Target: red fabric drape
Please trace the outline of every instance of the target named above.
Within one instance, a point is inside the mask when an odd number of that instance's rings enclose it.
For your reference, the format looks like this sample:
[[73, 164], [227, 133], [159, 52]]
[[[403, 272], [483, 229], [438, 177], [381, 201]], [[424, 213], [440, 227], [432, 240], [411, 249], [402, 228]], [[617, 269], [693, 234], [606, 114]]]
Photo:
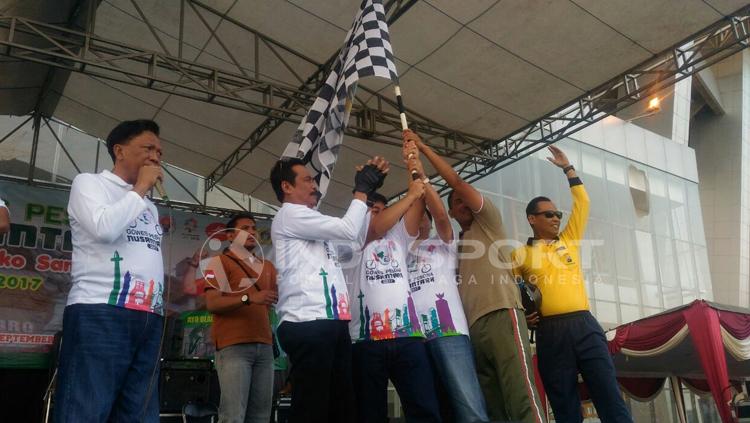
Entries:
[[721, 326], [725, 329], [734, 337], [740, 339], [745, 339], [750, 337], [750, 315], [726, 311], [722, 310], [718, 310], [719, 319]]
[[695, 379], [681, 378], [681, 382], [693, 390], [704, 394], [709, 392], [710, 394], [711, 390], [707, 380], [699, 379]]
[[670, 313], [636, 322], [623, 326], [617, 327], [615, 338], [608, 343], [609, 349], [611, 354], [616, 354], [623, 348], [639, 351], [651, 350], [662, 345], [677, 334], [681, 330], [685, 324], [685, 318], [682, 313]]
[[625, 392], [630, 396], [640, 401], [648, 401], [658, 394], [664, 386], [665, 378], [634, 378], [618, 377], [617, 380]]
[[728, 404], [731, 399], [731, 393], [724, 348], [721, 337], [719, 319], [717, 311], [711, 308], [704, 301], [697, 301], [682, 312], [688, 325], [694, 348], [698, 353], [706, 378], [719, 412], [722, 422], [727, 423], [736, 421], [732, 418], [730, 408]]

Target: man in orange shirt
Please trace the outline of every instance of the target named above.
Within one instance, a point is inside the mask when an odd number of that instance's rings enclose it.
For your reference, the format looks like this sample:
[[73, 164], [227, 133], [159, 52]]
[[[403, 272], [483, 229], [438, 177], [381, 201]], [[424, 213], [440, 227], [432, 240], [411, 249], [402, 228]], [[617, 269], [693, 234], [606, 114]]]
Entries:
[[[272, 263], [257, 257], [251, 252], [256, 246], [256, 223], [252, 215], [244, 213], [234, 216], [227, 224], [227, 239], [233, 244], [219, 255], [211, 258], [203, 268], [207, 310], [213, 314], [212, 337], [216, 346], [216, 365], [221, 391], [219, 419], [220, 423], [238, 423], [247, 422], [268, 423], [271, 415], [273, 376], [273, 341], [268, 308], [277, 302], [276, 270]], [[189, 264], [196, 268], [199, 264], [193, 261]]]

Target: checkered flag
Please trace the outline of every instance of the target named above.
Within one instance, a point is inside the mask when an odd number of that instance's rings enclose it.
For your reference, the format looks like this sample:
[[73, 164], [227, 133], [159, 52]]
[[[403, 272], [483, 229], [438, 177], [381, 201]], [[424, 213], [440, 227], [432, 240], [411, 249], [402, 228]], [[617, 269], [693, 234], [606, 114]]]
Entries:
[[369, 76], [376, 76], [398, 81], [384, 10], [381, 0], [363, 0], [352, 27], [325, 83], [319, 92], [318, 96], [299, 126], [295, 134], [283, 153], [281, 157], [294, 157], [303, 159], [311, 169], [322, 195], [326, 193], [345, 129], [348, 122], [353, 98], [359, 78]]

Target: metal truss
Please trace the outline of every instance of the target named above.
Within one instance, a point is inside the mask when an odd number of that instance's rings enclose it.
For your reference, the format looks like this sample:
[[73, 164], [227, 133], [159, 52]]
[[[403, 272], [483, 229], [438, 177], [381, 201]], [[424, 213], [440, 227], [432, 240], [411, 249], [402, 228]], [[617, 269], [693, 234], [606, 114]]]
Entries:
[[[750, 7], [745, 7], [682, 41], [645, 62], [614, 78], [545, 116], [516, 131], [507, 137], [497, 140], [480, 155], [473, 156], [454, 165], [459, 177], [468, 182], [473, 182], [528, 156], [640, 101], [657, 92], [722, 60], [746, 48], [750, 40]], [[435, 176], [432, 181], [439, 193], [444, 196], [450, 188], [441, 177]], [[405, 191], [394, 196], [402, 196]]]
[[[97, 36], [89, 31], [83, 32], [14, 16], [0, 16], [0, 27], [8, 30], [0, 40], [0, 54], [19, 59], [193, 99], [265, 116], [264, 120], [229, 157], [224, 160], [207, 178], [207, 188], [211, 188], [284, 122], [298, 123], [312, 104], [333, 60], [321, 64], [196, 0], [182, 0], [179, 50], [174, 57], [138, 5], [137, 0], [130, 0], [164, 52], [156, 52]], [[401, 146], [401, 128], [397, 104], [378, 92], [359, 87], [372, 98], [366, 102], [359, 97], [355, 100], [346, 134], [394, 146]], [[411, 127], [423, 135], [440, 154], [458, 160], [472, 158], [475, 154], [485, 158], [482, 149], [491, 143], [492, 139], [462, 132], [446, 127], [407, 109]], [[184, 13], [187, 8], [191, 8], [237, 68], [236, 72], [183, 59], [181, 54]], [[249, 32], [256, 42], [255, 73], [249, 72], [240, 66], [239, 62], [206, 21], [204, 14], [213, 14], [227, 22]], [[258, 73], [258, 45], [265, 45], [301, 83], [298, 87], [272, 80]], [[278, 51], [317, 66], [315, 74], [303, 80]], [[414, 4], [416, 0], [400, 1], [395, 0], [388, 3], [388, 19], [392, 23]]]
[[[36, 162], [36, 158], [39, 147], [39, 138], [42, 127], [46, 126], [53, 139], [78, 173], [81, 173], [81, 168], [69, 151], [64, 142], [52, 128], [52, 123], [66, 127], [73, 130], [78, 130], [70, 125], [54, 118], [48, 118], [35, 111], [20, 123], [0, 137], [0, 144], [7, 140], [21, 129], [25, 127], [31, 122], [32, 126], [32, 146], [27, 176], [22, 177], [0, 173], [0, 180], [9, 181], [47, 188], [69, 191], [72, 180], [56, 175], [53, 181], [41, 181]], [[162, 168], [169, 177], [195, 202], [173, 201], [175, 200], [166, 201], [156, 198], [152, 199], [154, 203], [176, 210], [185, 211], [223, 217], [231, 216], [241, 211], [249, 212], [249, 205], [240, 203], [218, 185], [214, 187], [231, 201], [238, 206], [238, 209], [231, 209], [209, 206], [204, 198], [203, 202], [169, 170], [175, 168], [169, 164]], [[99, 163], [100, 147], [106, 145], [104, 141], [96, 138], [96, 162], [93, 167], [98, 171]], [[262, 213], [252, 212], [258, 220], [272, 220], [272, 215]], [[203, 179], [203, 177], [196, 175], [196, 177]]]

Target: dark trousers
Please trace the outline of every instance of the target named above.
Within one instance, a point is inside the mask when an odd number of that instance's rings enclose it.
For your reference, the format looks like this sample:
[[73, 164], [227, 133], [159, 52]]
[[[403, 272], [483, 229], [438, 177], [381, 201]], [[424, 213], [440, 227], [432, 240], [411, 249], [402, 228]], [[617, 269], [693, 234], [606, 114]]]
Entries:
[[430, 362], [422, 338], [399, 338], [386, 340], [359, 342], [353, 346], [353, 367], [358, 416], [356, 422], [366, 422], [382, 423], [387, 422], [387, 394], [388, 378], [393, 382], [402, 404], [407, 422], [437, 422], [441, 421]]
[[544, 387], [554, 412], [556, 421], [563, 423], [582, 421], [581, 406], [577, 386], [577, 376], [580, 370], [600, 419], [604, 423], [632, 422], [632, 417], [624, 402], [617, 383], [615, 369], [607, 345], [606, 338], [601, 327], [589, 311], [583, 311], [542, 318], [537, 331], [537, 344], [538, 364]]
[[291, 377], [292, 389], [292, 398], [290, 422], [295, 423], [300, 422], [325, 423], [334, 422], [349, 423], [355, 421], [354, 396], [352, 381], [352, 366], [351, 343], [348, 327], [348, 321], [330, 320], [315, 321], [296, 323], [284, 321], [278, 328], [277, 335], [282, 348], [288, 354], [292, 367]]
[[54, 400], [54, 423], [104, 422], [132, 422], [155, 423], [159, 422], [158, 387], [159, 370], [158, 365], [159, 349], [164, 317], [152, 313], [127, 309], [105, 304], [73, 304], [64, 309], [62, 343], [58, 369], [58, 378]]

